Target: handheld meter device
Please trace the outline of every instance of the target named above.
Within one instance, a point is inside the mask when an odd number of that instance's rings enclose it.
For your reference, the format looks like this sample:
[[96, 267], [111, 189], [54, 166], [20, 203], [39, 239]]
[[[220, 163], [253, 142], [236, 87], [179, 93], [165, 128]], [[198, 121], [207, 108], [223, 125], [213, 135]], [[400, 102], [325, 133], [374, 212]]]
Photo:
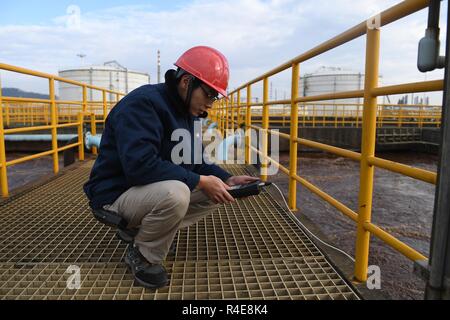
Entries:
[[230, 190], [226, 190], [235, 198], [240, 198], [258, 194], [261, 192], [262, 188], [271, 184], [271, 182], [256, 181], [251, 183], [243, 185], [238, 185], [232, 186]]

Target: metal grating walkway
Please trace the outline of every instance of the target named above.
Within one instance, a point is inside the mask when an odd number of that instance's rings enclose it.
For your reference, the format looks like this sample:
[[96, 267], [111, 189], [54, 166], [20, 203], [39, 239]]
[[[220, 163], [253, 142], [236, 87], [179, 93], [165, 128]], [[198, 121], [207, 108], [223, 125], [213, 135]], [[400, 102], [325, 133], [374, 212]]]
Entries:
[[[315, 299], [359, 299], [357, 295], [331, 265], [319, 250], [299, 227], [284, 207], [268, 192], [220, 207], [216, 212], [190, 227], [179, 231], [177, 235], [177, 251], [175, 256], [169, 256], [165, 263], [170, 276], [170, 286], [153, 291], [133, 285], [133, 276], [122, 261], [126, 247], [117, 240], [113, 231], [93, 219], [82, 189], [83, 183], [87, 180], [93, 161], [88, 161], [80, 166], [26, 192], [10, 198], [0, 204], [0, 299]], [[66, 283], [71, 274], [65, 271], [72, 265], [77, 265], [81, 272], [81, 289], [67, 289]], [[247, 166], [227, 165], [226, 169], [235, 174], [252, 174]]]

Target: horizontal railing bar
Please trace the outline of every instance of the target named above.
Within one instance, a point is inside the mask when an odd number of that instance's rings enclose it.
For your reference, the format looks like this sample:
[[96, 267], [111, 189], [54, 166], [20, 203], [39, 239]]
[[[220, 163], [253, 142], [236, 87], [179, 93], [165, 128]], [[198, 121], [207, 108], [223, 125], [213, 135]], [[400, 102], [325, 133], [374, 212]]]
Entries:
[[369, 222], [364, 222], [364, 228], [372, 234], [379, 238], [385, 243], [402, 254], [408, 258], [413, 261], [420, 260], [429, 260], [425, 256], [421, 254], [417, 251], [410, 247], [393, 236], [379, 227]]
[[402, 174], [419, 180], [433, 184], [436, 184], [437, 174], [423, 169], [417, 168], [403, 164], [398, 163], [388, 160], [375, 157], [368, 157], [368, 163], [377, 167], [389, 170], [390, 171]]
[[375, 88], [371, 90], [371, 96], [380, 96], [396, 94], [400, 94], [420, 92], [439, 91], [443, 90], [443, 80], [433, 80], [431, 81], [427, 81], [411, 83], [402, 84], [398, 85], [386, 86]]

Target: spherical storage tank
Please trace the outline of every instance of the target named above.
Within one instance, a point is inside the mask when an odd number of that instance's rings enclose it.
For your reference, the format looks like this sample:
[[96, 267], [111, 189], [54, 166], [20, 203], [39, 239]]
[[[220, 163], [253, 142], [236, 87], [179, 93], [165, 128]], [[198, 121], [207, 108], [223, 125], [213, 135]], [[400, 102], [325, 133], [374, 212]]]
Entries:
[[[348, 91], [360, 90], [364, 89], [364, 74], [355, 72], [350, 70], [338, 67], [327, 67], [323, 66], [313, 73], [307, 74], [300, 78], [299, 85], [299, 96], [311, 96]], [[334, 104], [341, 105], [346, 104], [345, 110], [356, 110], [358, 105], [362, 105], [363, 101], [363, 98], [354, 98], [352, 99], [345, 99], [321, 101], [309, 102], [308, 104], [317, 106], [316, 107], [315, 115], [321, 115], [325, 114], [330, 116], [335, 108]], [[312, 113], [313, 106], [308, 106], [306, 109], [309, 115]], [[379, 78], [379, 85], [381, 82]]]
[[[60, 70], [58, 75], [61, 77], [115, 91], [127, 93], [143, 85], [150, 83], [150, 77], [147, 73], [128, 70], [116, 62], [111, 63], [105, 63], [105, 65], [99, 66], [82, 67], [70, 69]], [[82, 88], [59, 81], [59, 99], [67, 101], [78, 101], [82, 100]], [[87, 88], [87, 97], [88, 101], [102, 101], [103, 97], [101, 91]], [[107, 99], [113, 102], [116, 98], [114, 94], [107, 94]]]

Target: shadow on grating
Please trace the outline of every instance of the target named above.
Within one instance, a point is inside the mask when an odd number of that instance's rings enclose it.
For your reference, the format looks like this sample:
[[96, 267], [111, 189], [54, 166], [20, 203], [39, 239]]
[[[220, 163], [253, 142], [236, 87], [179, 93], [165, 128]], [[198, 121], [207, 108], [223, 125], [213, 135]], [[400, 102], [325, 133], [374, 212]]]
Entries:
[[[92, 218], [82, 187], [89, 175], [93, 162], [89, 161], [77, 168], [0, 204], [0, 297], [4, 299], [314, 299], [358, 299], [357, 295], [336, 271], [283, 207], [278, 204], [269, 192], [263, 192], [258, 196], [240, 200], [233, 204], [227, 204], [194, 225], [179, 231], [176, 238], [177, 246], [176, 256], [169, 255], [165, 263], [171, 278], [169, 286], [153, 291], [134, 286], [132, 277], [122, 260], [126, 247], [116, 239], [113, 231]], [[81, 273], [81, 287], [77, 290], [68, 289], [67, 282], [71, 274], [67, 269], [71, 265], [79, 265]], [[241, 165], [227, 165], [226, 169], [234, 174], [252, 174], [251, 170]]]

